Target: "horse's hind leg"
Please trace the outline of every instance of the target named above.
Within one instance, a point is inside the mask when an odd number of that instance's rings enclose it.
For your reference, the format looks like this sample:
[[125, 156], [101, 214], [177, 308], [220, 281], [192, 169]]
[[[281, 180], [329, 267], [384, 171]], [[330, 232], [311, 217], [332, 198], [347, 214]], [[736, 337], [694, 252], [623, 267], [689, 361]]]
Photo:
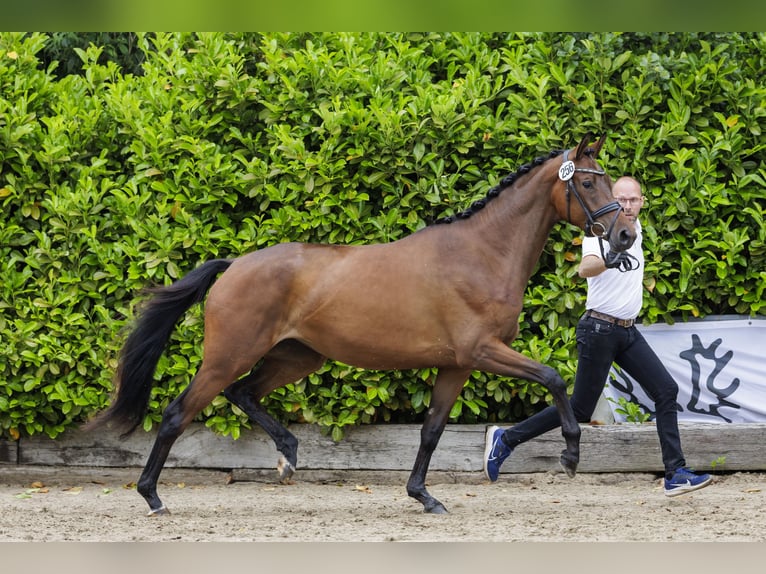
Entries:
[[449, 414], [470, 372], [464, 370], [440, 369], [432, 393], [431, 401], [421, 431], [421, 440], [415, 463], [407, 484], [408, 495], [423, 503], [425, 513], [443, 514], [448, 512], [442, 503], [428, 493], [425, 484], [425, 479], [432, 455], [440, 439], [448, 419]]
[[218, 382], [234, 379], [230, 373], [224, 373], [211, 369], [206, 369], [204, 362], [202, 367], [189, 385], [165, 410], [156, 439], [146, 464], [137, 484], [137, 489], [147, 502], [150, 508], [149, 515], [164, 514], [168, 512], [157, 494], [157, 483], [172, 446], [196, 415], [215, 398], [225, 385]]
[[297, 450], [298, 442], [294, 435], [272, 417], [268, 413], [260, 403], [261, 399], [277, 388], [297, 381], [321, 367], [325, 360], [323, 356], [296, 340], [287, 340], [280, 343], [268, 352], [259, 366], [224, 390], [224, 394], [229, 400], [240, 408], [272, 438], [278, 451], [282, 454], [277, 466], [280, 482], [287, 482], [297, 467]]

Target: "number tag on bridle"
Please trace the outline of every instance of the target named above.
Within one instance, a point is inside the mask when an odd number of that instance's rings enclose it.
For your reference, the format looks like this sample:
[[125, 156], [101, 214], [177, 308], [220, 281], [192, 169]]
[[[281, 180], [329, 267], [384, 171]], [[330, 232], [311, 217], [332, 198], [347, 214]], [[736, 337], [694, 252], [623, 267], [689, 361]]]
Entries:
[[567, 159], [561, 166], [558, 173], [560, 180], [565, 181], [570, 180], [573, 176], [575, 172], [575, 165], [573, 161]]

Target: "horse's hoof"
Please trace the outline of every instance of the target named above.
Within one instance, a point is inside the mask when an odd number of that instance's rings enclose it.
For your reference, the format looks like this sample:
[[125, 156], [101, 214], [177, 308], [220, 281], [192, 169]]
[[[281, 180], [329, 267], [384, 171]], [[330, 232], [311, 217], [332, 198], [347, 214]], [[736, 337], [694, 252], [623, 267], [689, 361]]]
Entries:
[[438, 502], [437, 503], [429, 508], [429, 507], [424, 508], [424, 513], [433, 514], [449, 514], [445, 506]]
[[277, 469], [279, 476], [279, 482], [283, 484], [288, 484], [295, 471], [295, 467], [284, 457], [280, 457], [278, 462]]
[[578, 464], [578, 460], [575, 460], [569, 456], [565, 451], [560, 458], [560, 463], [562, 468], [565, 472], [569, 478], [573, 478], [576, 474]]
[[151, 517], [164, 515], [168, 515], [171, 513], [170, 512], [164, 505], [159, 508], [150, 510], [147, 514], [148, 517]]

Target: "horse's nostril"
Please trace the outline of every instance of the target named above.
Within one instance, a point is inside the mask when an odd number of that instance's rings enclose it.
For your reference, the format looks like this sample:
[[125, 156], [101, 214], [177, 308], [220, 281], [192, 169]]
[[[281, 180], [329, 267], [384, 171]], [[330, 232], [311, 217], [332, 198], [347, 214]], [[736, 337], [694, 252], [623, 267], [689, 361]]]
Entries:
[[635, 239], [635, 234], [626, 229], [622, 229], [619, 234], [619, 241], [622, 246], [626, 248], [632, 245], [632, 244]]

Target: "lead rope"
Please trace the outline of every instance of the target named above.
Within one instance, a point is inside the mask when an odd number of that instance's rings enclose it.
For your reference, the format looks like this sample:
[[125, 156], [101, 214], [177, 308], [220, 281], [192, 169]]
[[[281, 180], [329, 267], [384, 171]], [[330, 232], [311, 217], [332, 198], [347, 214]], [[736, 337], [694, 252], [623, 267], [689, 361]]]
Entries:
[[[626, 251], [621, 253], [623, 253], [625, 257], [621, 265], [615, 267], [618, 271], [623, 272], [631, 271], [639, 268], [640, 264], [637, 258], [631, 254]], [[603, 240], [601, 237], [598, 237], [599, 241], [599, 246], [601, 254], [602, 259], [606, 262], [606, 254], [604, 249]]]

